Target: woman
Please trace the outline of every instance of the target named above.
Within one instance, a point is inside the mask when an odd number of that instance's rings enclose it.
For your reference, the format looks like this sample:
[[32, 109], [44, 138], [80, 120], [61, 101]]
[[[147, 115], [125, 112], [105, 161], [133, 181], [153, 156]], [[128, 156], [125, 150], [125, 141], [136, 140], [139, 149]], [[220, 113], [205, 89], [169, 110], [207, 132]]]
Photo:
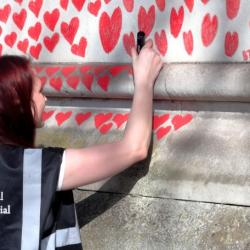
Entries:
[[134, 94], [132, 106], [123, 137], [120, 141], [78, 149], [70, 148], [34, 148], [35, 129], [43, 126], [42, 119], [42, 114], [45, 106], [46, 98], [43, 94], [41, 82], [33, 70], [29, 61], [23, 57], [13, 56], [1, 56], [0, 61], [0, 174], [0, 191], [3, 195], [0, 201], [0, 230], [0, 249], [82, 249], [72, 192], [74, 188], [95, 182], [117, 174], [135, 163], [146, 158], [150, 143], [152, 126], [152, 111], [153, 89], [155, 81], [163, 65], [160, 55], [153, 49], [153, 41], [149, 39], [138, 55], [134, 46], [131, 50], [134, 78]]

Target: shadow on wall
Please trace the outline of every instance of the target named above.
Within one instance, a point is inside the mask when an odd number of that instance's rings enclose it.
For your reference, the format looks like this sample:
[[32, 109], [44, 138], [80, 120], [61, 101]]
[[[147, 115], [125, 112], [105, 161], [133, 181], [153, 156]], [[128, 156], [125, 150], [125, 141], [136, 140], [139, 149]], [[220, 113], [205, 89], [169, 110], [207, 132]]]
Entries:
[[[110, 179], [95, 193], [87, 198], [77, 203], [76, 204], [76, 208], [79, 226], [81, 228], [109, 209], [118, 202], [130, 193], [130, 192], [138, 180], [143, 177], [148, 173], [152, 155], [153, 145], [153, 133], [152, 135], [147, 157], [145, 160], [138, 162], [119, 174], [115, 176]], [[123, 190], [123, 193], [114, 193], [112, 192], [108, 193], [103, 190], [111, 190], [114, 185], [116, 190]], [[134, 178], [124, 178], [125, 176], [128, 177], [130, 176]], [[103, 192], [107, 193], [104, 197]]]

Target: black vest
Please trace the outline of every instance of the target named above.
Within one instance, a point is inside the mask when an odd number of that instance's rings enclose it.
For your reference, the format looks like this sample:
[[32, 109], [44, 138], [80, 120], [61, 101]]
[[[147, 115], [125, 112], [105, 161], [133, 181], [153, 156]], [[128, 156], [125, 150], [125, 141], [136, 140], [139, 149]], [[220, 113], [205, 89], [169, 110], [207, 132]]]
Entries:
[[56, 191], [64, 148], [51, 147], [30, 149], [19, 146], [4, 145], [0, 145], [0, 250], [52, 250], [56, 249], [65, 250], [82, 250], [82, 247], [73, 194], [72, 190], [60, 191]]

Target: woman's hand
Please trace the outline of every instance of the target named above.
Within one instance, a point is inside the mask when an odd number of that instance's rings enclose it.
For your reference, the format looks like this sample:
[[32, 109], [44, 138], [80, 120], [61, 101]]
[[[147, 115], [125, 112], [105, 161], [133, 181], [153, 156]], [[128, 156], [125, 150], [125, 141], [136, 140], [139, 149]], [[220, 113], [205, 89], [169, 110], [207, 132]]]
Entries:
[[139, 87], [148, 87], [153, 88], [154, 86], [155, 81], [163, 65], [163, 62], [158, 52], [157, 52], [152, 48], [153, 44], [152, 40], [150, 38], [145, 44], [138, 55], [137, 51], [136, 51], [135, 47], [132, 47], [131, 51], [133, 68], [134, 76], [134, 83], [136, 88]]

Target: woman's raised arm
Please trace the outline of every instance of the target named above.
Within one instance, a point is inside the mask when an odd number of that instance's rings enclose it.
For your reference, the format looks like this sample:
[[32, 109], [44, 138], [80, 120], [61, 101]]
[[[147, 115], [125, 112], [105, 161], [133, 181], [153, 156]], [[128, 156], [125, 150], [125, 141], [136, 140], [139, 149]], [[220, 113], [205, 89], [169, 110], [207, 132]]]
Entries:
[[134, 93], [132, 106], [126, 126], [124, 135], [121, 140], [116, 142], [97, 145], [79, 149], [70, 148], [65, 150], [65, 172], [61, 190], [71, 189], [98, 181], [114, 175], [122, 171], [137, 162], [146, 158], [150, 142], [152, 130], [152, 108], [154, 83], [163, 65], [163, 63], [159, 55], [152, 47], [152, 41], [151, 39], [146, 42], [139, 55], [137, 53], [134, 46], [131, 50], [134, 76]]

